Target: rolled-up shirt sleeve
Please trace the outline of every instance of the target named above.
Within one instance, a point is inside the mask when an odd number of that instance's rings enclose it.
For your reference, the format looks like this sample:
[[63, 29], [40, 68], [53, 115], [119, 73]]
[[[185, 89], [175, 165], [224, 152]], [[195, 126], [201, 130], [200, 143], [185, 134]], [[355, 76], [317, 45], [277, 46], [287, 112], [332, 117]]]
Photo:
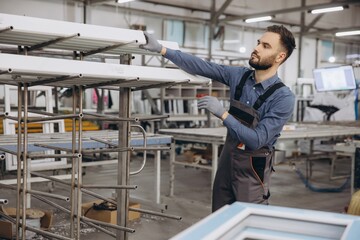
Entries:
[[[218, 64], [212, 62], [206, 61], [200, 58], [187, 53], [182, 52], [178, 50], [167, 49], [166, 53], [164, 57], [170, 60], [181, 69], [191, 74], [200, 75], [214, 80], [222, 83], [229, 86], [230, 84], [234, 82], [233, 77], [236, 76], [241, 76], [246, 70], [245, 68], [241, 68], [237, 67]], [[236, 74], [233, 73], [236, 72]]]

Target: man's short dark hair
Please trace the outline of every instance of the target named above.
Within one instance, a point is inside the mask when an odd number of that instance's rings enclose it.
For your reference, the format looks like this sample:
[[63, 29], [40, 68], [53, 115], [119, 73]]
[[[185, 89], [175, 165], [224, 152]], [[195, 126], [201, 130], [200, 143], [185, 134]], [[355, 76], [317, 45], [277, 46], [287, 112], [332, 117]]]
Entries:
[[285, 62], [287, 59], [292, 53], [296, 46], [294, 37], [292, 33], [286, 28], [282, 25], [273, 25], [268, 27], [267, 28], [267, 32], [271, 32], [276, 33], [280, 35], [280, 41], [282, 45], [286, 50], [287, 55], [283, 62]]

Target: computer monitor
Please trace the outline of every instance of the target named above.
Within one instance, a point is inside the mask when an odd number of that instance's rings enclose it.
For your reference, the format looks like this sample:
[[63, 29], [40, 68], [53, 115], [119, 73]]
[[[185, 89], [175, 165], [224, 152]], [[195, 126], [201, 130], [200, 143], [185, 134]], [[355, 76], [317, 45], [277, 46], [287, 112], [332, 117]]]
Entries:
[[351, 90], [356, 89], [356, 82], [354, 74], [353, 67], [351, 66], [338, 66], [336, 67], [331, 67], [314, 69], [313, 72], [315, 87], [318, 92], [330, 91]]

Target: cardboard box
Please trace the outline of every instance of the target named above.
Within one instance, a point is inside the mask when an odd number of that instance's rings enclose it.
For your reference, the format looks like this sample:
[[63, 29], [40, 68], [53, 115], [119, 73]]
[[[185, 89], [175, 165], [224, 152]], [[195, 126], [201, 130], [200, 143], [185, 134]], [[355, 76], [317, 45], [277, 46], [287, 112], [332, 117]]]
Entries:
[[[101, 200], [96, 200], [94, 201], [93, 201], [82, 204], [82, 215], [91, 219], [106, 222], [106, 223], [117, 224], [117, 211], [116, 209], [112, 210], [95, 210], [93, 206], [94, 206], [94, 202], [96, 204], [100, 204], [105, 201]], [[139, 212], [129, 211], [128, 218], [129, 221], [134, 220], [140, 218], [140, 214]], [[135, 208], [140, 208], [140, 204], [138, 203], [129, 203], [130, 207]]]
[[[40, 225], [40, 229], [44, 230], [48, 230], [51, 226], [52, 224], [53, 214], [51, 211], [47, 211], [34, 209], [27, 209], [27, 219], [26, 221], [27, 225], [36, 227], [34, 226]], [[3, 239], [12, 239], [16, 237], [16, 224], [14, 224], [4, 219], [0, 219], [0, 238]], [[16, 221], [16, 209], [14, 208], [8, 208], [1, 206], [0, 209], [1, 212], [15, 219]], [[32, 232], [28, 231], [26, 231], [26, 236], [31, 235], [32, 235]], [[44, 213], [40, 215], [40, 219], [36, 216], [39, 212]]]

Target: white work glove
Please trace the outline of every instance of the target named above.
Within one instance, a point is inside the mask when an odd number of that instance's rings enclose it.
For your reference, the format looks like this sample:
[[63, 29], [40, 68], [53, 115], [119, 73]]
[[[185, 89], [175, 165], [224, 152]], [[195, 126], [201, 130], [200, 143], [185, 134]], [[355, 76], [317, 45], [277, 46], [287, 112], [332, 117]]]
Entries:
[[226, 110], [216, 97], [208, 96], [207, 96], [200, 98], [198, 101], [198, 108], [201, 109], [206, 109], [208, 110], [216, 116], [216, 117], [221, 118], [223, 114], [224, 114]]
[[139, 45], [139, 49], [140, 48], [153, 52], [155, 52], [160, 53], [162, 49], [163, 46], [150, 34], [148, 32], [144, 31], [145, 38], [147, 42], [148, 43]]

